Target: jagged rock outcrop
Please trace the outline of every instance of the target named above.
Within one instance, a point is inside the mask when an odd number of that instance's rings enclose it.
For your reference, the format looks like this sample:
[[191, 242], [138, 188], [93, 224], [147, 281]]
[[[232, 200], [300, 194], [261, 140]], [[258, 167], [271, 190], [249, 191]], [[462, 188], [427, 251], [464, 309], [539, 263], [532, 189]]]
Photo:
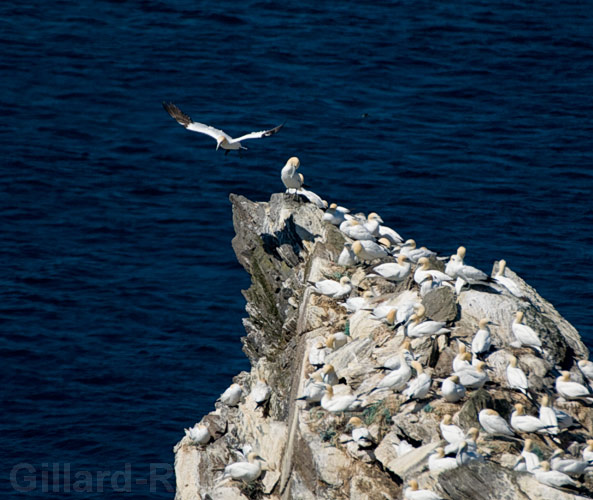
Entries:
[[[314, 205], [285, 194], [274, 194], [268, 203], [255, 203], [241, 196], [231, 195], [236, 236], [232, 244], [239, 261], [253, 279], [250, 288], [244, 292], [249, 316], [245, 321], [244, 350], [252, 365], [251, 372], [238, 374], [234, 381], [243, 387], [244, 398], [236, 408], [217, 403], [215, 410], [203, 418], [214, 438], [207, 446], [195, 446], [187, 436], [176, 445], [177, 500], [253, 498], [288, 499], [403, 499], [403, 482], [413, 478], [449, 499], [567, 499], [579, 496], [542, 485], [531, 474], [515, 472], [510, 467], [523, 446], [516, 439], [499, 439], [481, 434], [477, 445], [487, 461], [436, 474], [427, 471], [427, 456], [443, 443], [438, 424], [446, 413], [454, 416], [454, 421], [464, 429], [479, 427], [477, 415], [482, 408], [493, 408], [507, 418], [515, 402], [522, 402], [533, 415], [535, 407], [525, 396], [508, 388], [505, 372], [508, 356], [513, 353], [529, 376], [530, 385], [537, 394], [552, 393], [557, 369], [572, 370], [574, 380], [582, 380], [574, 361], [589, 356], [576, 330], [546, 301], [509, 269], [505, 271], [525, 293], [520, 300], [499, 285], [471, 287], [458, 295], [449, 287], [439, 287], [420, 297], [412, 277], [395, 284], [378, 277], [367, 277], [363, 268], [343, 268], [334, 264], [346, 239], [336, 227], [322, 221], [323, 212]], [[309, 281], [346, 275], [350, 276], [355, 296], [370, 289], [379, 302], [389, 296], [395, 304], [413, 299], [423, 303], [430, 319], [449, 322], [451, 333], [411, 340], [416, 359], [435, 377], [448, 377], [459, 339], [470, 343], [482, 317], [489, 317], [495, 324], [491, 329], [494, 348], [486, 357], [492, 383], [471, 392], [458, 403], [447, 403], [440, 395], [437, 382], [433, 382], [434, 394], [422, 402], [405, 404], [399, 392], [371, 391], [383, 376], [375, 367], [400, 350], [404, 332], [372, 318], [369, 309], [350, 314], [336, 300], [313, 293]], [[343, 384], [335, 386], [336, 394], [348, 390], [345, 383], [364, 400], [359, 412], [378, 446], [367, 449], [359, 448], [348, 437], [347, 416], [330, 414], [318, 406], [297, 401], [313, 368], [308, 361], [308, 352], [317, 342], [337, 332], [347, 332], [349, 343], [326, 356]], [[556, 437], [533, 435], [538, 453], [547, 457], [553, 447], [582, 443], [593, 433], [593, 411], [579, 403], [555, 401], [555, 406], [577, 418], [583, 427]], [[239, 458], [236, 452], [248, 445], [265, 459], [264, 472], [258, 481], [247, 485], [222, 479], [220, 469]], [[524, 310], [526, 322], [539, 333], [544, 345], [544, 357], [529, 348], [517, 347], [510, 327], [517, 309]], [[249, 392], [261, 377], [273, 388], [268, 404], [258, 409]], [[395, 446], [404, 439], [416, 446], [416, 450], [399, 458]], [[589, 475], [578, 494], [584, 495], [592, 484]]]

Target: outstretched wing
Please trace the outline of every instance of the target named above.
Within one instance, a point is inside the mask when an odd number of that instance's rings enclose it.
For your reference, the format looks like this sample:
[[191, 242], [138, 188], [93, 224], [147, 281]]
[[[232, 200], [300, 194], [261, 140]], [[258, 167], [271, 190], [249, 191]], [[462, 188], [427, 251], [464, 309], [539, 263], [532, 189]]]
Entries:
[[257, 132], [253, 132], [231, 140], [228, 142], [232, 143], [236, 143], [245, 140], [252, 139], [256, 139], [273, 135], [277, 133], [284, 125], [283, 122], [282, 124], [274, 128], [268, 130]]
[[175, 104], [172, 103], [162, 102], [164, 109], [180, 124], [189, 130], [205, 134], [217, 140], [221, 136], [225, 137], [229, 143], [233, 139], [221, 130], [215, 128], [198, 122], [194, 122], [189, 116], [181, 111]]

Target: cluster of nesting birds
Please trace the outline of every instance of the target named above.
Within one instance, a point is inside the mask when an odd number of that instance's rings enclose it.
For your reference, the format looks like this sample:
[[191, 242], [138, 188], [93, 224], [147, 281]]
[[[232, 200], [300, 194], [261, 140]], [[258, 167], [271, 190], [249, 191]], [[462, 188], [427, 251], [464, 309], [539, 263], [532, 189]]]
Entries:
[[[367, 400], [379, 394], [396, 393], [401, 399], [400, 410], [404, 405], [422, 402], [435, 395], [450, 403], [457, 404], [466, 398], [468, 393], [491, 383], [485, 358], [494, 348], [490, 331], [491, 320], [481, 318], [470, 344], [458, 340], [458, 353], [452, 361], [451, 376], [435, 381], [415, 356], [412, 347], [413, 340], [450, 334], [450, 324], [427, 318], [425, 306], [418, 300], [435, 288], [449, 286], [458, 295], [466, 287], [491, 286], [522, 299], [522, 288], [505, 274], [506, 261], [500, 260], [497, 273], [492, 277], [465, 262], [466, 249], [461, 247], [447, 259], [424, 247], [418, 247], [413, 239], [404, 240], [397, 232], [386, 225], [377, 213], [352, 215], [347, 208], [333, 204], [329, 205], [316, 194], [304, 189], [304, 178], [297, 170], [301, 164], [297, 157], [289, 159], [280, 175], [288, 194], [304, 197], [325, 211], [323, 220], [338, 227], [347, 241], [335, 264], [346, 269], [340, 280], [324, 279], [311, 283], [313, 292], [344, 302], [338, 303], [350, 314], [369, 310], [371, 319], [392, 326], [395, 336], [401, 336], [399, 352], [376, 367], [386, 373], [372, 388], [357, 394], [340, 377], [333, 365], [326, 362], [326, 357], [347, 345], [350, 339], [347, 331], [334, 333], [314, 343], [308, 353], [308, 360], [313, 370], [299, 399], [331, 413], [359, 412], [369, 405]], [[482, 409], [477, 417], [482, 428], [463, 429], [453, 422], [453, 415], [447, 413], [440, 423], [440, 433], [444, 441], [428, 459], [428, 470], [435, 474], [474, 462], [488, 460], [488, 456], [480, 452], [477, 440], [480, 433], [523, 442], [523, 449], [513, 469], [530, 473], [540, 482], [554, 488], [579, 487], [575, 479], [593, 470], [593, 440], [589, 440], [579, 456], [566, 456], [557, 441], [558, 436], [579, 425], [575, 418], [553, 407], [553, 399], [545, 394], [538, 403], [530, 390], [527, 374], [520, 368], [517, 357], [510, 355], [506, 369], [507, 387], [518, 391], [532, 407], [539, 407], [537, 415], [526, 414], [524, 403], [515, 403], [513, 412], [505, 418], [493, 409]], [[376, 296], [370, 289], [359, 295], [345, 271], [356, 266], [365, 270], [365, 279], [381, 278], [393, 282], [400, 282], [412, 276], [419, 292], [406, 298]], [[593, 362], [581, 360], [576, 363], [585, 383], [571, 380], [571, 372], [563, 371], [556, 380], [554, 397], [586, 405], [593, 404]], [[540, 335], [523, 321], [523, 311], [517, 311], [510, 327], [516, 341], [510, 346], [529, 348], [536, 356], [546, 356]], [[248, 449], [243, 460], [226, 466], [224, 476], [248, 482], [257, 479], [261, 473], [263, 459]], [[361, 449], [372, 449], [377, 443], [359, 416], [353, 416], [348, 422], [352, 441]], [[549, 439], [556, 451], [545, 461], [532, 451], [531, 434], [540, 434]], [[404, 496], [411, 500], [429, 500], [442, 498], [433, 491], [419, 488], [417, 480], [410, 480]], [[260, 380], [251, 390], [251, 398], [258, 407], [266, 404], [273, 391], [264, 380]], [[237, 406], [243, 397], [241, 386], [233, 384], [220, 396], [220, 403]], [[207, 444], [212, 437], [204, 424], [196, 424], [187, 434], [196, 443]], [[405, 441], [396, 446], [398, 455], [403, 456], [415, 449]], [[444, 270], [436, 269], [438, 261], [447, 261]]]

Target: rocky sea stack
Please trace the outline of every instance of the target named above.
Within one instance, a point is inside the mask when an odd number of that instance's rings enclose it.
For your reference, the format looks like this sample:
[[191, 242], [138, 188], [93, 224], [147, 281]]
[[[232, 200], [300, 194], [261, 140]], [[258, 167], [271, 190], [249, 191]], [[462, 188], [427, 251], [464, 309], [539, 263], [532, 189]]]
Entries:
[[[588, 384], [576, 362], [588, 358], [588, 352], [577, 332], [545, 299], [508, 268], [504, 274], [519, 288], [513, 292], [496, 282], [467, 286], [457, 294], [453, 286], [440, 286], [421, 293], [413, 272], [397, 283], [374, 275], [370, 264], [346, 267], [335, 264], [348, 239], [336, 226], [322, 220], [324, 211], [301, 197], [275, 193], [268, 202], [253, 202], [241, 196], [231, 195], [236, 235], [232, 243], [239, 262], [252, 277], [251, 287], [243, 292], [247, 302], [243, 348], [251, 363], [251, 371], [238, 374], [233, 381], [243, 389], [237, 406], [216, 402], [216, 409], [201, 419], [210, 434], [202, 445], [187, 435], [175, 446], [176, 500], [255, 498], [286, 499], [401, 499], [412, 480], [441, 497], [453, 500], [554, 499], [593, 497], [593, 474], [585, 471], [568, 490], [545, 485], [532, 473], [514, 469], [529, 437], [531, 450], [541, 461], [549, 459], [557, 448], [578, 458], [593, 434], [593, 412], [589, 402], [559, 397], [554, 384], [562, 371], [570, 371], [571, 381]], [[425, 370], [432, 378], [431, 392], [415, 400], [392, 388], [373, 390], [385, 375], [377, 368], [402, 351], [406, 327], [373, 317], [372, 309], [381, 303], [404, 304], [422, 304], [427, 319], [446, 323], [441, 333], [410, 338], [409, 351], [420, 365], [411, 372], [412, 379]], [[452, 362], [465, 345], [469, 352], [482, 318], [490, 319], [491, 348], [479, 356], [486, 364], [489, 381], [480, 388], [471, 389], [456, 403], [444, 399], [440, 383], [452, 374]], [[537, 433], [513, 431], [512, 435], [488, 434], [477, 419], [481, 409], [492, 409], [509, 423], [516, 404], [522, 404], [526, 415], [537, 416], [543, 395], [549, 395], [550, 405], [572, 417], [574, 424], [563, 431], [549, 427]], [[355, 394], [360, 400], [345, 412], [328, 412], [318, 404], [299, 400], [317, 369], [309, 361], [310, 351], [318, 348], [324, 351], [326, 366], [331, 364], [337, 376], [335, 395]], [[336, 299], [316, 293], [311, 283], [325, 278], [338, 280], [344, 276], [350, 277], [351, 297], [367, 295], [367, 306], [353, 313], [340, 304], [348, 298]], [[445, 441], [441, 424], [448, 414], [465, 435], [472, 427], [480, 431], [475, 443], [468, 433], [469, 447], [481, 459], [466, 459], [459, 444]], [[245, 460], [251, 451], [264, 460], [254, 459], [262, 468], [257, 480], [238, 481], [222, 475], [226, 465]], [[520, 346], [511, 328], [518, 310], [524, 313], [523, 323], [537, 331], [542, 347]], [[429, 470], [429, 457], [441, 446], [462, 465], [442, 471]], [[506, 374], [511, 356], [517, 357], [517, 366], [527, 374], [528, 391], [511, 388]], [[370, 435], [366, 441], [354, 439], [353, 429], [362, 425]], [[331, 334], [347, 340], [341, 347], [325, 347]], [[272, 390], [260, 398], [253, 390], [259, 382]], [[441, 259], [430, 257], [431, 268], [445, 270]], [[494, 262], [493, 275], [499, 270], [499, 262]], [[394, 262], [392, 255], [382, 262]]]

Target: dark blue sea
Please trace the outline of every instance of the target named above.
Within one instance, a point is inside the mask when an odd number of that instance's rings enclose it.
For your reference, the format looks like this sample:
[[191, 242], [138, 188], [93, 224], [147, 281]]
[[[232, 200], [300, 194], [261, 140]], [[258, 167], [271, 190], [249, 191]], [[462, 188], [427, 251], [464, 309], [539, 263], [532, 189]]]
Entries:
[[[0, 276], [2, 489], [6, 498], [173, 498], [172, 449], [187, 428], [212, 409], [214, 400], [248, 364], [240, 345], [245, 304], [240, 290], [249, 287], [249, 278], [237, 263], [230, 244], [233, 233], [229, 192], [264, 201], [283, 188], [278, 174], [289, 156], [298, 155], [308, 184], [321, 196], [359, 211], [377, 211], [396, 231], [446, 255], [462, 244], [467, 247], [467, 262], [490, 272], [493, 261], [502, 257], [573, 324], [593, 348], [593, 40], [593, 10], [588, 2], [495, 2], [461, 1], [328, 2], [83, 0], [25, 1], [0, 3], [0, 148], [0, 227], [2, 263]], [[237, 135], [287, 122], [283, 130], [272, 138], [246, 143], [246, 154], [224, 156], [211, 138], [183, 130], [161, 107], [162, 100], [172, 101], [193, 118]]]

